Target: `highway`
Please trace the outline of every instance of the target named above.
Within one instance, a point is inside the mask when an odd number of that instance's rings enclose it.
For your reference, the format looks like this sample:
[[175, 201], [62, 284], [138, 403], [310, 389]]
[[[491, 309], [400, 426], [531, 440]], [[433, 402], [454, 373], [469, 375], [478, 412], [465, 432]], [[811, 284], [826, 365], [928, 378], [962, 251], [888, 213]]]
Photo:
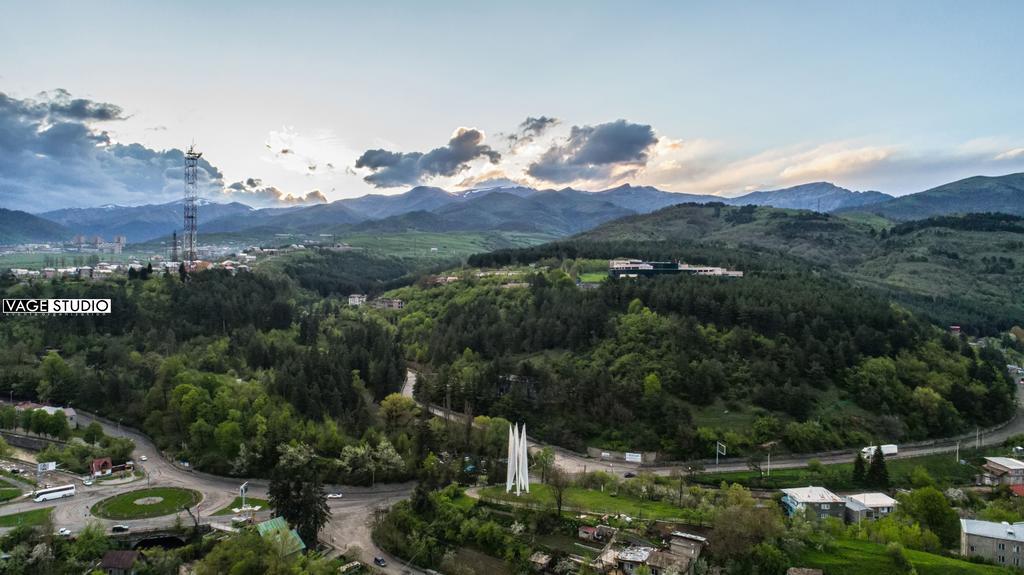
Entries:
[[[696, 467], [700, 473], [747, 471], [749, 467], [745, 458], [721, 458], [716, 467], [714, 460], [703, 460], [691, 462], [674, 462], [663, 465], [644, 465], [622, 461], [597, 460], [564, 448], [544, 445], [529, 437], [528, 442], [531, 449], [551, 447], [554, 452], [556, 465], [572, 474], [599, 470], [617, 474], [648, 472], [658, 475], [670, 475], [674, 470], [686, 471], [688, 467]], [[824, 464], [849, 463], [853, 461], [856, 450], [795, 455], [787, 455], [771, 459], [771, 469], [786, 469], [806, 467], [811, 461], [818, 461]], [[1024, 405], [1024, 386], [1018, 385], [1015, 415], [1009, 423], [998, 429], [980, 436], [977, 443], [983, 446], [996, 445], [1015, 435], [1024, 434], [1024, 415], [1021, 410]], [[898, 454], [887, 459], [903, 459], [943, 453], [953, 453], [957, 450], [958, 438], [936, 440], [924, 445], [909, 444], [900, 446]], [[462, 421], [464, 415], [454, 411], [449, 413], [442, 407], [431, 405], [430, 412], [437, 417], [448, 417]], [[409, 370], [402, 394], [413, 399], [416, 372]], [[959, 438], [960, 449], [966, 450], [976, 445], [975, 437]]]

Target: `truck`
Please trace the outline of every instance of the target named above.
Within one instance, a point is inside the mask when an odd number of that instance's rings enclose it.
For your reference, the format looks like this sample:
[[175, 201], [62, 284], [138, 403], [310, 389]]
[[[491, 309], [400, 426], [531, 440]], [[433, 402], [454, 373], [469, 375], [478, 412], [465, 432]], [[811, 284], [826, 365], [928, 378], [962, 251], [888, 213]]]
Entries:
[[898, 446], [894, 444], [885, 444], [880, 446], [871, 446], [865, 447], [861, 450], [861, 454], [866, 458], [870, 458], [874, 456], [876, 450], [880, 447], [884, 456], [892, 456], [898, 454]]

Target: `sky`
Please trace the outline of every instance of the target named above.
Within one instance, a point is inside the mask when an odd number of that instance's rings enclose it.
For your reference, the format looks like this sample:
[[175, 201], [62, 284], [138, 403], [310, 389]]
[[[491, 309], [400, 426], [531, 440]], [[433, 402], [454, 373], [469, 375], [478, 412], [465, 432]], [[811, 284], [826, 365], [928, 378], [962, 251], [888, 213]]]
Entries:
[[194, 143], [203, 154], [203, 195], [264, 206], [321, 202], [373, 193], [396, 194], [419, 184], [457, 190], [515, 183], [543, 188], [603, 189], [624, 183], [727, 196], [821, 180], [853, 189], [904, 195], [974, 174], [993, 175], [1024, 171], [1024, 48], [1019, 31], [1024, 2], [532, 2], [496, 3], [442, 2], [29, 2], [5, 1], [0, 39], [0, 206], [37, 212], [66, 207], [170, 201], [182, 195], [181, 150]]

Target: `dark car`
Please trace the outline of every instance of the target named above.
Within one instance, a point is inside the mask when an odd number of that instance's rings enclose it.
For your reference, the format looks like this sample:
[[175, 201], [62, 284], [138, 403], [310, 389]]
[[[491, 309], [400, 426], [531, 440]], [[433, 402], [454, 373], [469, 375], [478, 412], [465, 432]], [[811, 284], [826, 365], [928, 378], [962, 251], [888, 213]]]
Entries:
[[632, 472], [626, 472], [624, 475], [625, 478], [635, 478], [636, 476], [636, 474]]
[[113, 533], [123, 533], [128, 532], [130, 528], [127, 525], [120, 524], [112, 526], [111, 531]]
[[374, 564], [380, 567], [384, 567], [387, 566], [387, 562], [384, 558], [380, 556], [376, 556], [373, 560]]

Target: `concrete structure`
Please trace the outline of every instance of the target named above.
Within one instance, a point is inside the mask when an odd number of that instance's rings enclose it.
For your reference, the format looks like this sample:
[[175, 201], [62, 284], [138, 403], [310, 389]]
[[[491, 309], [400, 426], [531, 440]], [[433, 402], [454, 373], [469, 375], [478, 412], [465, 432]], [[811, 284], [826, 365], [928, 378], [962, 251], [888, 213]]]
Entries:
[[1017, 567], [1022, 567], [1022, 550], [1024, 550], [1024, 523], [1018, 523], [1014, 524], [965, 519], [961, 519], [961, 543], [960, 554], [966, 557], [979, 557], [990, 561], [998, 565]]
[[615, 259], [609, 261], [609, 276], [613, 278], [664, 275], [684, 274], [704, 276], [733, 277], [743, 277], [743, 271], [729, 270], [725, 268], [710, 266], [696, 266], [688, 264], [675, 262], [649, 262], [637, 259]]
[[845, 504], [844, 500], [825, 488], [821, 487], [810, 486], [801, 488], [783, 489], [782, 503], [785, 508], [787, 515], [792, 516], [808, 508], [812, 509], [815, 515], [822, 519], [829, 517], [843, 518], [845, 513]]
[[1016, 459], [1005, 457], [985, 457], [986, 462], [982, 467], [984, 471], [981, 476], [981, 482], [986, 485], [1017, 485], [1024, 484], [1024, 463]]
[[367, 296], [363, 294], [351, 294], [348, 298], [348, 305], [350, 306], [357, 307], [365, 304], [367, 300]]
[[514, 486], [517, 497], [523, 491], [529, 494], [528, 455], [528, 449], [525, 423], [521, 428], [516, 424], [510, 426], [509, 430], [506, 487], [506, 492], [511, 492]]
[[883, 493], [876, 492], [852, 495], [845, 497], [845, 513], [846, 521], [852, 523], [860, 523], [863, 519], [871, 520], [883, 517], [894, 511], [899, 502]]
[[403, 300], [394, 298], [379, 298], [371, 302], [372, 306], [379, 309], [389, 309], [398, 310], [403, 309], [404, 305]]

